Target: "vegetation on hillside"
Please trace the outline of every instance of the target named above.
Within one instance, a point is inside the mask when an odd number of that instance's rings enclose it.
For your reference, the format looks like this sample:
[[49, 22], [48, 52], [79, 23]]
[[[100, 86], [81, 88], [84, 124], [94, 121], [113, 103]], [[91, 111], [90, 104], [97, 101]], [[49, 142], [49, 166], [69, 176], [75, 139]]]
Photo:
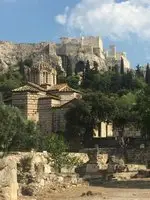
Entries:
[[134, 127], [136, 131], [138, 128], [147, 138], [150, 134], [150, 127], [149, 123], [150, 119], [150, 112], [149, 114], [150, 107], [149, 103], [150, 95], [150, 71], [149, 64], [147, 64], [146, 72], [145, 76], [141, 67], [137, 66], [136, 70], [131, 70], [125, 71], [123, 61], [119, 70], [115, 65], [114, 69], [103, 73], [97, 71], [89, 68], [85, 68], [82, 81], [78, 88], [84, 92], [83, 100], [78, 100], [66, 114], [66, 121], [67, 119], [66, 130], [67, 128], [66, 135], [69, 141], [76, 137], [80, 137], [85, 145], [92, 139], [93, 131], [94, 127], [99, 123], [103, 121], [107, 123], [113, 122], [114, 130], [117, 130], [119, 134], [120, 144], [123, 148], [125, 147], [124, 140], [124, 133], [126, 127]]
[[[120, 133], [120, 138], [124, 137], [125, 126], [139, 128], [146, 139], [150, 136], [150, 127], [149, 123], [150, 119], [150, 71], [149, 64], [147, 64], [145, 75], [139, 65], [135, 70], [125, 71], [123, 61], [120, 70], [118, 66], [114, 66], [114, 69], [103, 73], [99, 72], [95, 66], [95, 69], [90, 69], [89, 63], [88, 61], [83, 72], [82, 81], [78, 75], [68, 76], [67, 78], [61, 77], [61, 82], [66, 82], [75, 89], [81, 90], [84, 94], [82, 99], [76, 101], [72, 107], [66, 114], [66, 129], [65, 136], [68, 141], [70, 141], [77, 137], [87, 145], [93, 137], [93, 130], [97, 124], [104, 122], [108, 123], [113, 122], [115, 129]], [[46, 138], [45, 136], [41, 136], [37, 125], [32, 122], [25, 119], [21, 114], [18, 109], [0, 104], [0, 150], [6, 152], [10, 150], [28, 150], [32, 148], [39, 150], [46, 150], [54, 152], [55, 147], [57, 150], [58, 140], [62, 144], [60, 152], [64, 150], [64, 144], [60, 138], [55, 138], [55, 143], [52, 142], [54, 138]], [[0, 91], [6, 96], [10, 95], [12, 89], [24, 84], [24, 76], [22, 66], [20, 64], [19, 71], [11, 69], [5, 74], [0, 76]], [[49, 144], [46, 142], [49, 141]]]

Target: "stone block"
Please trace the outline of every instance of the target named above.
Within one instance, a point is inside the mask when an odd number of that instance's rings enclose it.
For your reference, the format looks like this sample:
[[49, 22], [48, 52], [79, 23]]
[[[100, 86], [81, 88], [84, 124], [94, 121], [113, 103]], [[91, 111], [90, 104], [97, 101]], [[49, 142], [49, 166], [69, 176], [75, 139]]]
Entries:
[[64, 167], [61, 169], [61, 173], [75, 173], [75, 168], [77, 167], [73, 166], [75, 167], [69, 168]]
[[91, 164], [90, 163], [86, 165], [86, 173], [95, 173], [99, 171], [99, 167], [97, 163], [93, 164], [95, 163]]
[[128, 171], [130, 172], [134, 171], [132, 172], [136, 171], [136, 172], [140, 170], [146, 170], [146, 168], [147, 170], [146, 165], [141, 165], [143, 164], [139, 165], [141, 164], [127, 164]]

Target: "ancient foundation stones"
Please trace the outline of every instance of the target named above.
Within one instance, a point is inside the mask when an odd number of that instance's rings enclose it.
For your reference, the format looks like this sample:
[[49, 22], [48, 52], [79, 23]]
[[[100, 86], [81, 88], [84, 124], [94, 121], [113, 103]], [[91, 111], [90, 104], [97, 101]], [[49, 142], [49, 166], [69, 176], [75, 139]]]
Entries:
[[2, 159], [0, 159], [0, 199], [3, 200], [17, 200], [17, 191], [18, 187], [17, 180], [17, 167], [16, 162], [10, 159], [6, 158]]

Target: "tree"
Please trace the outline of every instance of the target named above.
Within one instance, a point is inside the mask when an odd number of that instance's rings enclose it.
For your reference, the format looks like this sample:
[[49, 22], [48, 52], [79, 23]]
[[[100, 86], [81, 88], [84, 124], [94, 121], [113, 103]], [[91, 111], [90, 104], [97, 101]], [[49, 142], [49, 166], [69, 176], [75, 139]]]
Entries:
[[142, 70], [141, 69], [140, 65], [138, 64], [136, 67], [136, 77], [141, 78], [141, 77], [144, 78], [144, 75]]
[[66, 126], [68, 134], [71, 138], [76, 136], [80, 137], [82, 141], [83, 141], [85, 146], [89, 146], [88, 145], [93, 137], [94, 129], [99, 123], [104, 122], [108, 122], [112, 120], [112, 118], [114, 111], [115, 107], [114, 102], [114, 98], [110, 96], [107, 96], [101, 93], [90, 93], [86, 95], [85, 95], [82, 100], [78, 100], [71, 109], [70, 108], [66, 114], [66, 119], [67, 123]]
[[113, 121], [114, 129], [115, 133], [117, 130], [118, 134], [118, 141], [122, 150], [123, 154], [126, 160], [127, 159], [128, 159], [126, 150], [128, 143], [127, 137], [125, 134], [125, 128], [128, 127], [128, 128], [134, 126], [135, 128], [138, 123], [138, 118], [137, 111], [133, 109], [136, 103], [136, 97], [132, 93], [128, 93], [128, 94], [116, 99], [116, 111], [113, 117]]
[[83, 75], [83, 79], [86, 80], [90, 71], [90, 63], [88, 59], [87, 62], [88, 63], [86, 63]]
[[11, 150], [25, 150], [33, 148], [36, 146], [37, 128], [35, 124], [34, 123], [27, 120], [23, 117], [18, 109], [14, 107], [3, 105], [5, 104], [0, 104], [0, 151], [4, 152], [4, 154]]
[[64, 167], [70, 168], [76, 165], [80, 165], [80, 160], [76, 157], [70, 156], [68, 152], [68, 145], [65, 140], [63, 136], [62, 135], [52, 134], [50, 135], [45, 137], [44, 140], [45, 144], [44, 146], [44, 150], [46, 150], [50, 153], [50, 157], [52, 160], [54, 164], [55, 165], [53, 165], [56, 170], [56, 171], [61, 172], [61, 169]]
[[124, 74], [125, 70], [124, 72], [124, 61], [122, 57], [121, 56], [121, 60], [120, 71], [121, 74]]
[[69, 76], [67, 79], [67, 83], [70, 87], [75, 89], [79, 89], [80, 77], [77, 75], [73, 76]]
[[137, 95], [137, 100], [136, 109], [138, 112], [138, 116], [140, 116], [139, 124], [142, 131], [143, 136], [146, 138], [150, 138], [150, 122], [149, 124], [150, 120], [150, 86], [147, 86], [147, 87], [140, 91]]
[[146, 69], [146, 71], [145, 80], [148, 85], [150, 85], [150, 67], [148, 62]]
[[51, 134], [51, 135], [46, 137], [45, 140], [45, 149], [43, 150], [47, 150], [49, 152], [52, 159], [54, 163], [54, 167], [58, 170], [59, 173], [64, 164], [66, 159], [67, 154], [66, 153], [66, 152], [68, 148], [68, 147], [64, 139], [61, 135]]
[[115, 73], [119, 73], [119, 67], [117, 63], [113, 68], [113, 70]]
[[11, 95], [11, 91], [16, 88], [21, 86], [24, 83], [23, 78], [23, 77], [18, 70], [14, 70], [13, 67], [10, 67], [7, 73], [3, 74], [0, 75], [0, 92], [4, 93], [3, 94], [4, 99], [6, 96], [6, 98]]

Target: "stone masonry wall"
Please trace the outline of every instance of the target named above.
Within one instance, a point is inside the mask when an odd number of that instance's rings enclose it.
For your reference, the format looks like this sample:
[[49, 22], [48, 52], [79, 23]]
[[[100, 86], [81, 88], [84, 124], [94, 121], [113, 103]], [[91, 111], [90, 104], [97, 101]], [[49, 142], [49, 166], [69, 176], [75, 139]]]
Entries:
[[[18, 186], [18, 195], [21, 196], [36, 196], [41, 189], [46, 188], [48, 187], [49, 191], [53, 192], [54, 191], [60, 191], [65, 189], [69, 187], [82, 185], [83, 184], [87, 184], [82, 180], [84, 179], [80, 178], [78, 174], [76, 174], [74, 170], [70, 171], [69, 169], [65, 168], [62, 169], [61, 173], [57, 173], [54, 168], [53, 169], [52, 163], [47, 152], [39, 153], [37, 153], [33, 151], [34, 152], [24, 153], [16, 153], [9, 156], [11, 158], [15, 161], [17, 162], [17, 168], [18, 172], [17, 175], [19, 188]], [[83, 155], [81, 154], [85, 160], [86, 160], [83, 153]], [[73, 157], [76, 154], [72, 154]], [[17, 199], [13, 199], [11, 200], [15, 200]]]
[[24, 116], [27, 116], [27, 93], [22, 94], [24, 93], [20, 93], [16, 92], [18, 93], [13, 93], [12, 96], [12, 105], [18, 107]]

